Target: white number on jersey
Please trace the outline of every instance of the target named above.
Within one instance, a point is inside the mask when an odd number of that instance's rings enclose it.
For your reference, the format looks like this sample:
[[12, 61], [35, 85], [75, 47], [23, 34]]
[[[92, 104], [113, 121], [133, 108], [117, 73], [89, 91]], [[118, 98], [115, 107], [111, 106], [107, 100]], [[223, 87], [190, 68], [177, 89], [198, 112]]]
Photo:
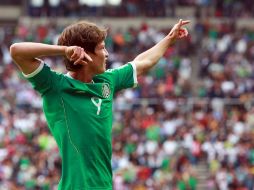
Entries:
[[93, 104], [97, 107], [97, 115], [101, 114], [100, 113], [102, 101], [103, 100], [97, 97], [92, 97], [91, 100]]

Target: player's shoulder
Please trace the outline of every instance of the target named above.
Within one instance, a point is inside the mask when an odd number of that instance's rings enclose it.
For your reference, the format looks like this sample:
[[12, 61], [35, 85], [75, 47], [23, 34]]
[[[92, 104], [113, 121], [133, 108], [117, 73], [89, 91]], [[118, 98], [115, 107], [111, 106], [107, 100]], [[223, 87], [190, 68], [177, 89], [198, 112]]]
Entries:
[[114, 72], [116, 70], [114, 69], [107, 69], [105, 72], [105, 74]]
[[122, 65], [118, 67], [110, 69], [107, 69], [104, 73], [97, 75], [96, 74], [96, 78], [107, 78], [114, 77], [116, 73], [117, 75], [119, 72], [120, 71], [126, 70], [126, 72], [129, 71], [130, 68], [132, 68], [131, 63], [127, 63], [127, 64]]
[[64, 79], [68, 78], [62, 69], [58, 68], [50, 67], [49, 65], [45, 64], [44, 67], [45, 73], [49, 73], [48, 74], [44, 76], [47, 77], [51, 78], [54, 82], [55, 83], [61, 84], [64, 82], [62, 81], [66, 81]]
[[26, 78], [28, 78], [28, 80], [37, 80], [35, 79], [41, 80], [41, 78], [46, 78], [51, 79], [62, 75], [63, 74], [53, 69], [47, 64], [43, 62], [42, 62], [40, 66], [33, 72], [29, 74], [25, 75], [25, 74], [22, 75]]
[[112, 79], [114, 75], [114, 71], [111, 70], [113, 69], [109, 69], [104, 72], [104, 73], [96, 75], [95, 77], [94, 75], [94, 79], [101, 80], [111, 80], [111, 77]]
[[96, 76], [101, 77], [109, 77], [113, 75], [114, 73], [115, 71], [116, 73], [116, 69], [108, 69], [103, 73]]
[[127, 63], [122, 65], [121, 65], [115, 68], [106, 70], [105, 73], [113, 73], [118, 71], [119, 70], [131, 68], [132, 66], [131, 67], [132, 63], [130, 62]]
[[54, 73], [54, 74], [58, 74], [59, 75], [64, 74], [62, 72], [55, 68], [53, 68], [46, 63], [43, 63], [43, 69]]

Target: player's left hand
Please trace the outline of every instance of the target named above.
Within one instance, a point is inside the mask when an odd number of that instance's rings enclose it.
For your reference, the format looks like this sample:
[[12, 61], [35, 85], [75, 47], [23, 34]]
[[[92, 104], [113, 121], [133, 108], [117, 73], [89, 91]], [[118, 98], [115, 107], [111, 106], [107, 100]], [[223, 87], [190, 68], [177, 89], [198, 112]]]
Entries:
[[173, 27], [168, 35], [168, 36], [174, 40], [183, 38], [188, 36], [188, 30], [185, 28], [183, 26], [191, 22], [188, 20], [184, 20], [184, 22], [181, 18], [178, 23], [173, 26], [175, 27]]

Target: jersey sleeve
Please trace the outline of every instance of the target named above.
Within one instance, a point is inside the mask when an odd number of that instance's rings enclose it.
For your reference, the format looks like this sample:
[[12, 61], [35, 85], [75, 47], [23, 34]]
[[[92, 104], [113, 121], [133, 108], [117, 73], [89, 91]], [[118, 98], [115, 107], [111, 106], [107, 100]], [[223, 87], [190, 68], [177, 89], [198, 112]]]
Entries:
[[112, 72], [114, 75], [115, 91], [118, 91], [124, 89], [133, 87], [133, 88], [137, 86], [138, 85], [137, 78], [136, 66], [134, 63], [130, 62], [130, 63], [124, 65], [118, 68], [112, 70]]
[[59, 82], [58, 78], [58, 74], [50, 69], [42, 60], [39, 66], [36, 70], [29, 74], [24, 74], [23, 72], [23, 76], [32, 84], [32, 87], [42, 95], [43, 95], [52, 89], [57, 87], [57, 82]]

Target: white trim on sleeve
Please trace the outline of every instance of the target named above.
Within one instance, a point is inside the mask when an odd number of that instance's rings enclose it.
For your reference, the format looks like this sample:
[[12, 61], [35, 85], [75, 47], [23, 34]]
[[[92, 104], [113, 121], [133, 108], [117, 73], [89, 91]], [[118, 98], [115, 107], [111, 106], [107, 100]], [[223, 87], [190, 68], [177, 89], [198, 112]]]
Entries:
[[35, 76], [36, 75], [43, 69], [44, 63], [42, 60], [38, 59], [39, 62], [40, 60], [40, 66], [39, 64], [38, 68], [36, 68], [33, 72], [28, 74], [24, 74], [22, 71], [22, 73], [25, 78], [30, 78]]
[[133, 72], [133, 78], [134, 82], [133, 89], [135, 86], [136, 88], [138, 84], [137, 75], [136, 64], [134, 62], [130, 62], [131, 66], [132, 64]]

